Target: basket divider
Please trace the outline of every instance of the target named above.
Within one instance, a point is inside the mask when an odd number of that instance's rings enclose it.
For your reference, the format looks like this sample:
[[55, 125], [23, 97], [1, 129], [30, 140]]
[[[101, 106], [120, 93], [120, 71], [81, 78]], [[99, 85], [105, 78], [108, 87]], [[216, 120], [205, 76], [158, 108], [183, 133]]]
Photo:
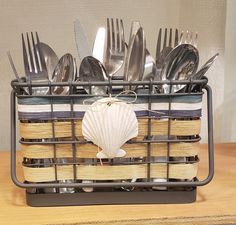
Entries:
[[[52, 96], [52, 92], [51, 88], [52, 90], [51, 82], [49, 83], [50, 97], [50, 107], [51, 111], [50, 114], [52, 121], [51, 126], [52, 124], [52, 137], [55, 142], [55, 125], [54, 112], [53, 103], [54, 105], [54, 100]], [[56, 143], [54, 143], [53, 146], [53, 158], [54, 164], [53, 162], [55, 174], [55, 182], [58, 183], [58, 179], [57, 166], [57, 158], [56, 147]], [[56, 188], [56, 192], [59, 193], [59, 188]]]
[[[76, 161], [76, 157], [77, 149], [76, 149], [77, 147], [74, 141], [76, 141], [75, 128], [75, 124], [74, 117], [75, 119], [74, 106], [74, 98], [70, 98], [70, 105], [71, 121], [71, 125], [72, 133], [71, 131], [72, 137], [72, 142], [73, 140], [72, 144], [73, 160], [73, 175], [74, 181], [75, 183], [77, 178]], [[71, 86], [70, 89], [71, 90], [72, 90]]]
[[[150, 80], [149, 87], [148, 105], [148, 126], [147, 139], [150, 140], [151, 138], [152, 129], [151, 120], [152, 122], [151, 117], [152, 101], [151, 97], [153, 90], [152, 80]], [[151, 142], [147, 143], [147, 181], [150, 182], [151, 170], [151, 163], [150, 165], [151, 159], [151, 143], [149, 143]]]
[[[172, 97], [169, 96], [168, 99], [168, 125], [167, 136], [167, 140], [169, 140], [170, 140], [171, 128], [171, 109]], [[168, 182], [169, 180], [169, 166], [170, 162], [169, 157], [170, 159], [170, 142], [168, 141], [167, 144], [167, 152], [166, 159], [167, 163], [166, 178]], [[172, 90], [172, 85], [170, 82], [169, 94], [171, 94]]]

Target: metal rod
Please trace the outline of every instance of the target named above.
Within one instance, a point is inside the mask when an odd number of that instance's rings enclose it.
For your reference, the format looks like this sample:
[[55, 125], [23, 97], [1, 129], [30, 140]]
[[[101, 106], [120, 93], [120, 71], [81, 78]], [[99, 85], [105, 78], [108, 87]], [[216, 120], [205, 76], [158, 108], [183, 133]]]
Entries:
[[[205, 180], [199, 181], [198, 180], [192, 181], [181, 181], [175, 182], [171, 181], [163, 182], [136, 182], [132, 183], [114, 182], [103, 182], [99, 183], [99, 181], [95, 183], [36, 183], [38, 184], [23, 183], [18, 180], [16, 173], [16, 97], [26, 97], [22, 95], [17, 95], [14, 90], [18, 90], [15, 88], [12, 89], [11, 96], [11, 176], [13, 181], [17, 186], [25, 188], [31, 188], [29, 187], [38, 188], [45, 188], [49, 187], [53, 188], [68, 187], [96, 187], [100, 188], [105, 187], [148, 187], [157, 186], [180, 187], [189, 187], [202, 186], [210, 182], [213, 177], [214, 171], [214, 157], [213, 134], [213, 124], [212, 117], [213, 119], [212, 108], [212, 95], [211, 88], [207, 85], [204, 86], [207, 92], [207, 97], [208, 137], [208, 154], [209, 172], [208, 176]], [[197, 137], [192, 139], [176, 140], [170, 140], [170, 136], [167, 140], [144, 140], [140, 142], [132, 142], [135, 143], [160, 143], [164, 142], [169, 143], [173, 143], [185, 141], [194, 142], [199, 141], [201, 137]], [[68, 143], [75, 144], [80, 142], [76, 140], [70, 141], [58, 141], [54, 140], [46, 143], [48, 144], [64, 144]], [[79, 95], [73, 95], [71, 96], [50, 96], [51, 98], [66, 97], [71, 99]], [[168, 94], [158, 95], [159, 96], [179, 96], [177, 92], [172, 94]], [[34, 144], [38, 142], [33, 142], [22, 140], [21, 139], [20, 143]], [[203, 95], [201, 91], [200, 93], [193, 93], [193, 95]], [[192, 95], [192, 94], [187, 93], [183, 94], [181, 93], [183, 96], [188, 95]], [[73, 85], [78, 86], [76, 83], [72, 83]], [[35, 85], [30, 84], [30, 88]], [[26, 96], [29, 97], [38, 97], [36, 96]], [[44, 97], [48, 98], [48, 96], [39, 96]], [[150, 84], [149, 80], [146, 84]], [[175, 84], [175, 82], [171, 82], [171, 84]], [[103, 87], [104, 86], [104, 82], [102, 82]], [[155, 81], [151, 84], [154, 85]], [[14, 86], [14, 82], [11, 84]], [[56, 86], [60, 86], [57, 83]], [[131, 84], [128, 82], [129, 86]], [[124, 84], [123, 82], [120, 83]], [[177, 83], [180, 84], [180, 82]]]

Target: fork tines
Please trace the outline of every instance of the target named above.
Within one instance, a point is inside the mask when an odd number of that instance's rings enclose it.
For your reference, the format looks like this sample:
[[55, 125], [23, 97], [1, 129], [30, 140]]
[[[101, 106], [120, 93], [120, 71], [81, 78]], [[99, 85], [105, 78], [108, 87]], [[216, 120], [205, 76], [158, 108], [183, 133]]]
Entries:
[[[32, 74], [36, 74], [40, 72], [47, 71], [46, 66], [46, 64], [42, 54], [41, 49], [39, 46], [40, 41], [37, 33], [36, 31], [34, 36], [33, 32], [30, 33], [31, 39], [31, 41], [28, 33], [27, 31], [26, 36], [26, 40], [25, 42], [24, 34], [22, 32], [22, 40], [23, 54], [23, 58], [26, 75]], [[36, 40], [35, 42], [35, 38], [36, 36]], [[27, 41], [27, 44], [26, 46], [26, 42]]]
[[[166, 28], [165, 27], [164, 33], [163, 44], [162, 41], [162, 28], [159, 29], [159, 30], [157, 42], [156, 53], [156, 62], [157, 68], [161, 68], [162, 64], [163, 65], [165, 57], [166, 57], [173, 48], [180, 44], [190, 44], [196, 47], [197, 47], [197, 42], [198, 36], [197, 31], [194, 35], [194, 33], [187, 30], [186, 32], [182, 31], [179, 36], [179, 32], [178, 29], [175, 29], [174, 42], [172, 40], [172, 28], [169, 29], [169, 35], [168, 33], [168, 29]], [[168, 39], [168, 44], [167, 42]]]
[[[157, 42], [156, 53], [156, 62], [157, 68], [160, 68], [162, 65], [164, 61], [164, 59], [168, 54], [171, 50], [179, 44], [179, 34], [178, 29], [175, 29], [174, 43], [173, 44], [172, 35], [172, 28], [169, 29], [169, 36], [168, 34], [168, 30], [166, 27], [164, 31], [164, 36], [163, 45], [162, 42], [162, 28], [159, 29], [159, 30]], [[168, 38], [168, 43], [167, 41]]]
[[107, 18], [107, 49], [109, 49], [115, 51], [121, 52], [125, 50], [124, 32], [123, 21], [124, 20], [115, 18], [115, 24], [113, 18]]
[[195, 31], [195, 35], [194, 32], [190, 31], [187, 30], [186, 32], [182, 31], [180, 35], [180, 43], [178, 44], [190, 44], [196, 47], [197, 47], [198, 35], [197, 31], [196, 33]]

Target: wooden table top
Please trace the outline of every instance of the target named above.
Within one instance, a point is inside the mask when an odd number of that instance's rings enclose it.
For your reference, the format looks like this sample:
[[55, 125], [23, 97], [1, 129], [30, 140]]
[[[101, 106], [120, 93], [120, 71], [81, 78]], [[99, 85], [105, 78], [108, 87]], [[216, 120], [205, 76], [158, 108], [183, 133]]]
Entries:
[[[215, 175], [213, 181], [206, 186], [198, 187], [197, 192], [197, 200], [195, 203], [174, 205], [170, 204], [132, 205], [125, 205], [111, 206], [107, 205], [97, 206], [46, 207], [35, 208], [27, 206], [25, 202], [25, 190], [17, 187], [12, 182], [10, 177], [9, 152], [5, 151], [0, 153], [0, 225], [9, 225], [14, 224], [18, 225], [53, 224], [63, 224], [84, 222], [91, 221], [104, 221], [121, 220], [138, 219], [161, 218], [186, 217], [196, 218], [202, 216], [236, 215], [236, 143], [230, 143], [226, 144], [215, 144]], [[200, 157], [201, 161], [199, 171], [199, 177], [203, 179], [207, 174], [207, 145], [201, 145]], [[18, 161], [18, 172], [21, 165]], [[19, 176], [23, 176], [20, 172]]]

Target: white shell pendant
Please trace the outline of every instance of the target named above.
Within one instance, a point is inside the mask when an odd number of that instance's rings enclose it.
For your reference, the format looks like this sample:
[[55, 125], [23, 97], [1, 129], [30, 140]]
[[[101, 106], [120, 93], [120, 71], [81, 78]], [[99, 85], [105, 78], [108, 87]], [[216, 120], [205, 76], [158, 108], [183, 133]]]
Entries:
[[82, 121], [82, 133], [86, 140], [91, 141], [103, 150], [97, 153], [97, 158], [108, 158], [121, 157], [125, 156], [126, 152], [122, 149], [119, 148], [128, 141], [138, 135], [138, 122], [134, 111], [132, 107], [128, 104], [115, 98], [103, 98], [93, 103], [90, 108], [86, 111]]

